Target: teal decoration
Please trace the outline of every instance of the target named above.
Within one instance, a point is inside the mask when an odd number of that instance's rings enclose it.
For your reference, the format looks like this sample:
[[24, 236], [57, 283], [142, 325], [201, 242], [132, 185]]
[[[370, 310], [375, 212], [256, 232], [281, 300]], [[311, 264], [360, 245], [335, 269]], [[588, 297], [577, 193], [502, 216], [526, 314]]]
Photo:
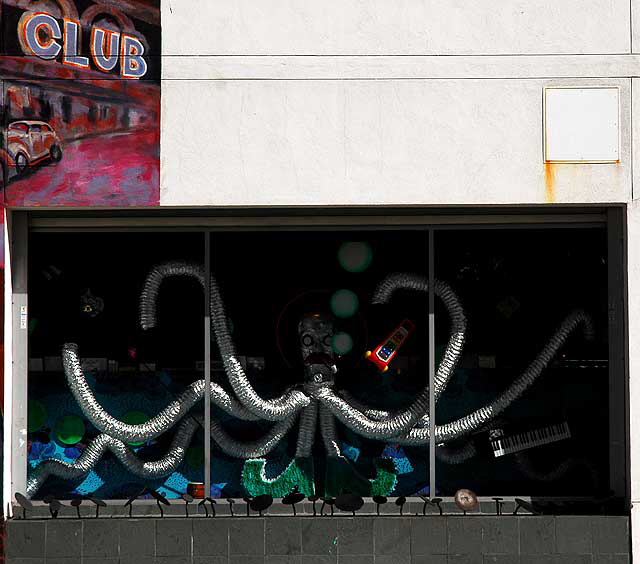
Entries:
[[365, 478], [351, 465], [347, 459], [340, 457], [328, 457], [325, 484], [325, 496], [336, 496], [346, 491], [366, 497], [378, 495], [388, 496], [397, 485], [397, 476], [394, 461], [390, 458], [379, 458], [374, 460], [376, 471], [376, 477], [372, 479]]
[[294, 458], [280, 475], [272, 479], [267, 478], [265, 472], [266, 459], [250, 459], [245, 461], [242, 473], [242, 485], [246, 493], [251, 496], [267, 494], [275, 498], [282, 498], [296, 489], [299, 493], [310, 496], [315, 494], [313, 458]]

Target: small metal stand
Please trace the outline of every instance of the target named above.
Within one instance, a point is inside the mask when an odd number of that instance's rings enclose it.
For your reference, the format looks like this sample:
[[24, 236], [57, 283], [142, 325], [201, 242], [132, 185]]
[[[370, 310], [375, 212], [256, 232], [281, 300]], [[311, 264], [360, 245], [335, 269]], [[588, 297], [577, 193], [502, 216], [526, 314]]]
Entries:
[[95, 517], [99, 519], [99, 512], [101, 507], [107, 507], [107, 506], [106, 502], [92, 495], [88, 495], [87, 499], [96, 505], [96, 513]]
[[165, 517], [164, 516], [164, 512], [162, 506], [163, 505], [170, 506], [170, 502], [165, 497], [155, 490], [150, 488], [146, 488], [146, 493], [149, 493], [155, 500], [156, 498], [157, 505], [160, 511], [161, 518]]
[[282, 504], [292, 506], [293, 511], [293, 515], [296, 516], [296, 504], [304, 500], [305, 498], [304, 494], [300, 493], [296, 491], [293, 491], [285, 496], [282, 500]]
[[320, 515], [322, 516], [324, 515], [324, 511], [325, 505], [329, 506], [331, 510], [331, 516], [335, 515], [334, 514], [334, 510], [335, 498], [331, 497], [322, 497], [321, 499], [323, 503], [322, 504], [320, 511]]
[[500, 516], [502, 514], [503, 498], [499, 497], [493, 497], [495, 498], [491, 498], [495, 501], [496, 505], [496, 515]]
[[395, 501], [395, 505], [399, 507], [400, 509], [400, 514], [402, 517], [403, 513], [403, 509], [406, 502], [406, 497], [404, 496], [399, 496]]
[[16, 491], [15, 496], [16, 502], [20, 505], [23, 511], [23, 520], [26, 520], [26, 511], [33, 509], [33, 503], [22, 494]]
[[186, 493], [181, 495], [181, 497], [185, 502], [185, 515], [188, 519], [189, 513], [188, 508], [189, 504], [193, 502], [194, 500], [193, 496], [192, 495]]
[[317, 514], [316, 509], [316, 503], [320, 498], [321, 497], [315, 495], [313, 496], [309, 496], [307, 499], [312, 502], [313, 510], [313, 514], [314, 518]]
[[249, 517], [250, 515], [250, 504], [253, 499], [253, 497], [246, 496], [248, 497], [243, 497], [243, 500], [246, 504], [246, 516]]
[[376, 505], [376, 513], [379, 517], [380, 513], [380, 505], [386, 504], [388, 500], [385, 496], [373, 496], [372, 500]]
[[83, 502], [83, 498], [81, 497], [75, 497], [75, 498], [71, 500], [70, 504], [71, 506], [76, 508], [77, 515], [78, 519], [81, 519], [80, 506]]
[[227, 498], [226, 500], [229, 504], [230, 514], [232, 518], [234, 515], [233, 505], [235, 504], [235, 500], [232, 498]]

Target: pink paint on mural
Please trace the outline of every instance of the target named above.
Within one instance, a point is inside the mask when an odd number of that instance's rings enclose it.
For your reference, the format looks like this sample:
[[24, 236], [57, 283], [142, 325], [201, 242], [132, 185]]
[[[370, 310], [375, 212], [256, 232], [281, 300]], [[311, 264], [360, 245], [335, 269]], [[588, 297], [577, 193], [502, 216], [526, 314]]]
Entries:
[[91, 0], [0, 0], [4, 56], [0, 58], [0, 77], [3, 81], [1, 106], [3, 131], [0, 158], [4, 180], [4, 203], [8, 206], [159, 206], [160, 30], [159, 0], [109, 0], [98, 3]]

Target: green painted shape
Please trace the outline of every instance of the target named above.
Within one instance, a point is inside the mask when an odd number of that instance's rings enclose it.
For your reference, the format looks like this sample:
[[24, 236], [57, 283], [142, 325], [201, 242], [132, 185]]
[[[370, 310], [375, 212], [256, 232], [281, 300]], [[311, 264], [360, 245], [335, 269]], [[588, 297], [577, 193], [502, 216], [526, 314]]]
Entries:
[[361, 496], [388, 495], [392, 492], [397, 483], [397, 478], [395, 464], [391, 458], [379, 458], [374, 460], [376, 471], [376, 478], [370, 479], [363, 477], [349, 462], [345, 457], [329, 457], [327, 461], [327, 467], [325, 485], [325, 496], [336, 496], [347, 491]]
[[28, 424], [27, 422], [28, 432], [35, 432], [41, 429], [45, 424], [47, 416], [47, 411], [45, 406], [40, 401], [34, 400], [28, 400]]
[[73, 445], [78, 443], [83, 438], [85, 431], [85, 426], [83, 421], [80, 417], [73, 415], [67, 415], [58, 420], [55, 427], [55, 432], [58, 439], [61, 443], [68, 445]]
[[300, 493], [309, 496], [315, 494], [313, 459], [309, 458], [294, 458], [280, 475], [272, 479], [267, 478], [265, 474], [266, 459], [250, 459], [245, 461], [242, 473], [242, 484], [247, 494], [253, 496], [268, 494], [275, 498], [282, 498], [296, 489]]

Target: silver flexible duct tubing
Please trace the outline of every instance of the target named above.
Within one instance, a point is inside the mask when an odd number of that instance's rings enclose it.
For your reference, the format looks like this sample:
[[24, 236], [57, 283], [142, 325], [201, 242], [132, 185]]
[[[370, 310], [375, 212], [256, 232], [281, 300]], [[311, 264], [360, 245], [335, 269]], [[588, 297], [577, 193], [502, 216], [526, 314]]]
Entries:
[[[466, 329], [466, 317], [462, 306], [456, 294], [446, 283], [436, 280], [434, 286], [434, 293], [444, 304], [450, 318], [450, 337], [446, 347], [445, 352], [436, 372], [434, 382], [435, 396], [436, 402], [444, 390], [459, 360], [464, 346]], [[395, 292], [399, 290], [410, 290], [422, 292], [428, 292], [428, 281], [422, 276], [406, 273], [395, 273], [388, 276], [377, 286], [372, 298], [372, 304], [385, 304], [389, 302]]]
[[319, 405], [319, 415], [321, 435], [327, 456], [332, 457], [337, 457], [342, 456], [339, 439], [338, 441], [334, 415], [323, 405]]
[[[212, 326], [228, 379], [240, 402], [257, 417], [271, 421], [279, 421], [287, 418], [309, 404], [310, 400], [302, 391], [292, 390], [275, 399], [265, 400], [260, 397], [250, 383], [237, 357], [229, 331], [225, 310], [215, 278], [211, 276], [210, 285], [210, 302]], [[140, 319], [143, 330], [157, 326], [156, 309], [160, 286], [165, 278], [173, 276], [183, 276], [194, 277], [204, 285], [204, 275], [201, 266], [181, 261], [170, 261], [153, 267], [146, 278], [140, 300]]]
[[469, 441], [458, 447], [452, 447], [445, 445], [437, 445], [435, 453], [437, 459], [445, 463], [454, 465], [463, 463], [476, 456], [477, 452], [475, 447], [472, 441]]
[[27, 497], [32, 497], [39, 489], [49, 476], [55, 476], [67, 480], [80, 479], [95, 467], [107, 450], [112, 452], [125, 468], [133, 474], [146, 479], [153, 479], [166, 476], [174, 472], [184, 457], [187, 448], [198, 425], [194, 419], [188, 418], [183, 421], [177, 429], [167, 454], [157, 461], [147, 462], [142, 462], [124, 442], [106, 434], [101, 434], [88, 445], [74, 463], [69, 463], [55, 459], [46, 459], [37, 466], [27, 481]]
[[[478, 429], [504, 411], [510, 404], [521, 396], [536, 380], [558, 352], [573, 331], [582, 324], [586, 340], [592, 340], [594, 333], [591, 319], [583, 310], [577, 310], [568, 315], [538, 355], [519, 378], [504, 392], [497, 398], [487, 405], [464, 417], [446, 424], [435, 426], [435, 438], [437, 443], [445, 443], [464, 436]], [[429, 443], [429, 426], [425, 428], [415, 428], [404, 434], [393, 439], [401, 445], [415, 445]]]
[[211, 437], [221, 450], [230, 456], [241, 459], [258, 458], [262, 457], [271, 452], [289, 431], [297, 419], [294, 415], [284, 420], [274, 423], [266, 434], [262, 437], [254, 441], [246, 442], [241, 442], [230, 437], [223, 428], [220, 423], [214, 420], [211, 421]]
[[[113, 417], [102, 407], [95, 397], [85, 378], [78, 353], [78, 346], [72, 343], [68, 343], [63, 346], [62, 356], [64, 372], [69, 386], [82, 411], [92, 424], [101, 431], [115, 438], [128, 442], [148, 440], [156, 437], [165, 432], [172, 427], [203, 397], [205, 388], [205, 380], [199, 380], [192, 383], [179, 395], [177, 399], [169, 403], [162, 411], [145, 423], [134, 425], [128, 424]], [[223, 410], [234, 417], [246, 420], [254, 420], [258, 418], [247, 410], [217, 384], [211, 382], [211, 401]]]
[[302, 409], [300, 413], [298, 435], [296, 453], [296, 458], [303, 458], [311, 456], [313, 446], [315, 437], [318, 414], [318, 402], [312, 401], [310, 405]]

